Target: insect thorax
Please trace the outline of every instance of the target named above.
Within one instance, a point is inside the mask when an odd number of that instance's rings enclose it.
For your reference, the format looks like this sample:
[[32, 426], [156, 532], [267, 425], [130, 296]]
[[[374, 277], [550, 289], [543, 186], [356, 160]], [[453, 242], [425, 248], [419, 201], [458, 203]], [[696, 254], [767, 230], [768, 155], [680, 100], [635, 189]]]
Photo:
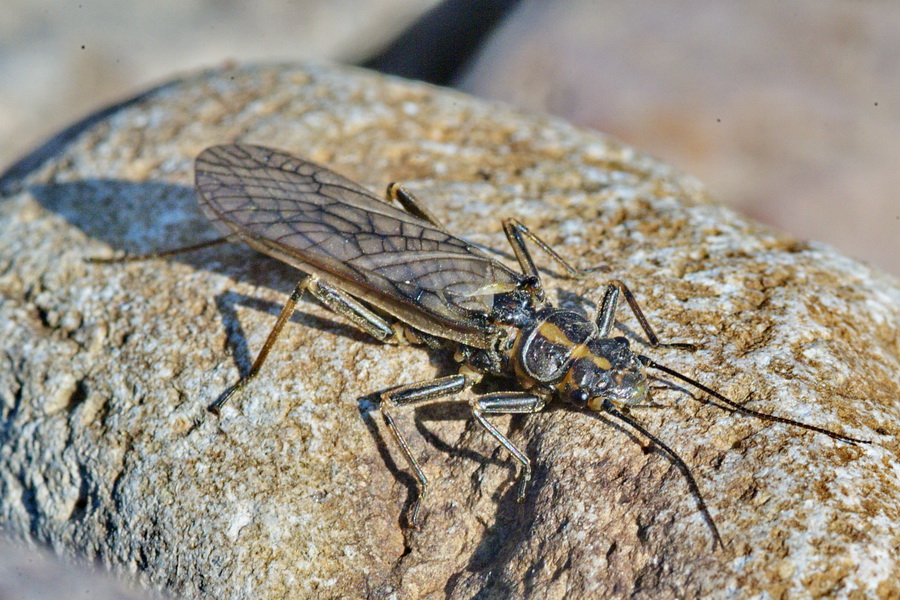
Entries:
[[564, 377], [568, 369], [573, 352], [598, 332], [594, 323], [577, 312], [548, 307], [539, 310], [531, 324], [520, 331], [510, 352], [510, 356], [517, 375], [545, 385], [552, 385]]

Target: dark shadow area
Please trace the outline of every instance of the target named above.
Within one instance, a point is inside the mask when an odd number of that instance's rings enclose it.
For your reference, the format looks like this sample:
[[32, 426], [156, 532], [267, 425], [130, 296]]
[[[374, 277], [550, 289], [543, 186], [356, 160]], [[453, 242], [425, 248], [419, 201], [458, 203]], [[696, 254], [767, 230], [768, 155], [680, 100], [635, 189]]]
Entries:
[[[473, 597], [484, 600], [500, 598], [513, 598], [519, 582], [504, 582], [504, 575], [509, 565], [519, 559], [519, 548], [530, 540], [538, 515], [533, 497], [545, 484], [552, 465], [542, 462], [536, 450], [538, 443], [537, 436], [533, 436], [522, 450], [532, 459], [532, 477], [524, 502], [518, 502], [518, 479], [509, 485], [501, 498], [495, 498], [497, 509], [494, 523], [487, 529], [483, 538], [469, 560], [464, 571], [451, 578], [445, 586], [446, 596], [451, 596], [457, 583], [464, 573], [481, 573], [486, 583]], [[499, 448], [503, 456], [509, 456], [503, 449]]]
[[[533, 479], [524, 503], [518, 504], [516, 500], [516, 487], [511, 485], [502, 498], [497, 500], [497, 519], [489, 529], [464, 570], [451, 578], [445, 586], [446, 597], [451, 597], [458, 582], [466, 573], [480, 573], [486, 584], [472, 597], [481, 599], [512, 598], [514, 590], [524, 583], [524, 597], [528, 597], [530, 579], [526, 578], [525, 582], [506, 582], [503, 578], [509, 564], [519, 559], [519, 546], [534, 542], [531, 538], [531, 532], [538, 517], [532, 497], [545, 483], [553, 465], [542, 462], [536, 448], [538, 436], [534, 436], [523, 450], [533, 461]], [[605, 412], [579, 411], [556, 403], [550, 405], [545, 412], [551, 412], [575, 410], [610, 427], [627, 438], [628, 442], [636, 444], [646, 453], [654, 453], [664, 458], [685, 478], [682, 465], [654, 442], [646, 439], [627, 424]], [[538, 558], [528, 572], [539, 573], [543, 567], [542, 559]], [[656, 515], [647, 515], [644, 530], [649, 529]], [[560, 535], [566, 525], [564, 521], [560, 526]], [[515, 506], [519, 510], [510, 510]], [[708, 525], [712, 527], [704, 514]]]
[[380, 392], [375, 392], [357, 400], [359, 414], [375, 444], [381, 459], [390, 474], [407, 489], [406, 498], [401, 509], [399, 526], [406, 528], [410, 526], [408, 519], [417, 497], [418, 489], [418, 483], [414, 476], [409, 472], [407, 465], [398, 466], [391, 454], [391, 450], [388, 444], [392, 444], [394, 440], [388, 441], [383, 438], [373, 415], [376, 411], [379, 404]]
[[[80, 181], [30, 186], [29, 191], [44, 208], [59, 215], [84, 232], [87, 237], [109, 246], [112, 250], [85, 248], [84, 259], [105, 259], [173, 250], [222, 237], [201, 212], [196, 202], [194, 187], [158, 182], [134, 182], [100, 179], [88, 179]], [[282, 262], [264, 255], [241, 243], [224, 243], [213, 247], [162, 258], [146, 258], [147, 264], [157, 260], [176, 262], [222, 274], [257, 286], [283, 290], [286, 297], [302, 275], [300, 271]], [[105, 265], [127, 264], [111, 262]]]
[[[673, 449], [664, 447], [659, 444], [666, 444], [665, 440], [658, 441], [647, 439], [647, 443], [642, 443], [643, 433], [636, 431], [631, 424], [620, 420], [622, 418], [605, 412], [592, 412], [587, 414], [596, 419], [600, 420], [627, 436], [629, 440], [639, 445], [645, 454], [652, 452], [663, 457], [682, 475], [684, 483], [688, 488], [695, 502], [710, 530], [713, 535], [713, 548], [715, 548], [715, 542], [718, 532], [712, 517], [707, 511], [706, 504], [689, 464]], [[637, 423], [641, 428], [644, 425]], [[631, 414], [628, 418], [634, 418]], [[654, 432], [648, 432], [655, 436]], [[650, 517], [650, 522], [654, 521]]]
[[[217, 233], [200, 212], [193, 187], [160, 182], [135, 182], [106, 179], [86, 179], [78, 181], [30, 186], [29, 192], [44, 208], [61, 216], [88, 236], [112, 247], [113, 251], [131, 254], [143, 254], [183, 246], [218, 237]], [[186, 254], [176, 259], [191, 258]]]
[[[518, 463], [510, 456], [508, 461], [502, 456], [488, 456], [467, 448], [454, 446], [440, 438], [435, 432], [428, 428], [427, 423], [431, 422], [438, 423], [444, 421], [466, 421], [472, 419], [472, 413], [467, 402], [463, 400], [441, 402], [416, 408], [412, 417], [417, 431], [427, 444], [433, 447], [440, 453], [449, 456], [479, 463], [485, 465], [492, 465], [511, 469], [513, 479], [516, 477]], [[484, 429], [476, 425], [477, 432], [490, 436]], [[493, 437], [488, 438], [493, 441]]]
[[451, 85], [456, 81], [491, 33], [518, 4], [520, 0], [445, 0], [424, 14], [383, 49], [357, 64], [363, 67], [389, 74], [419, 80], [438, 85]]
[[589, 319], [595, 318], [597, 310], [597, 304], [591, 299], [569, 291], [561, 288], [556, 290], [557, 299], [556, 306], [577, 312]]

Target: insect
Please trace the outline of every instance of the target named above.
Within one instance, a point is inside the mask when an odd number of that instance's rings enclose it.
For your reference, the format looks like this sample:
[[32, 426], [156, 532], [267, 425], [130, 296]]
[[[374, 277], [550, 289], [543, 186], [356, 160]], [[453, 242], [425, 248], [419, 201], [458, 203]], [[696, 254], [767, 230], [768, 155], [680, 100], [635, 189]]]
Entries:
[[586, 411], [601, 411], [627, 424], [654, 443], [682, 472], [700, 510], [711, 529], [715, 544], [723, 547], [722, 538], [689, 468], [679, 455], [630, 416], [628, 408], [648, 399], [648, 368], [686, 383], [742, 414], [806, 429], [849, 443], [869, 443], [830, 430], [746, 408], [705, 385], [632, 350], [626, 337], [613, 337], [616, 310], [624, 299], [653, 348], [693, 349], [692, 343], [661, 343], [629, 288], [618, 279], [607, 282], [594, 318], [553, 306], [546, 298], [539, 271], [525, 243], [532, 242], [573, 277], [585, 276], [515, 218], [503, 220], [503, 228], [521, 271], [511, 269], [478, 246], [451, 235], [413, 195], [399, 184], [389, 184], [385, 200], [329, 169], [280, 151], [255, 145], [233, 144], [209, 147], [196, 158], [196, 186], [202, 211], [226, 237], [164, 255], [236, 240], [304, 271], [249, 371], [208, 407], [214, 414], [257, 375], [304, 291], [381, 341], [410, 342], [452, 350], [461, 370], [457, 374], [396, 387], [380, 393], [380, 413], [418, 482], [417, 496], [407, 521], [416, 527], [429, 482], [394, 419], [396, 409], [440, 401], [459, 394], [487, 376], [514, 377], [521, 390], [483, 394], [467, 400], [473, 417], [520, 465], [518, 500], [523, 501], [532, 472], [531, 459], [489, 420], [492, 415], [538, 413], [554, 398]]

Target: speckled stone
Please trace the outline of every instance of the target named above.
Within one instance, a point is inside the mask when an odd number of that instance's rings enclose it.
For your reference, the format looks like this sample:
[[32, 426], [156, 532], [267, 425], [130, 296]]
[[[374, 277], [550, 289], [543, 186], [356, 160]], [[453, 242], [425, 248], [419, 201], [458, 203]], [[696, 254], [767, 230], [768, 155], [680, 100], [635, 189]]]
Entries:
[[[8, 532], [95, 559], [156, 588], [193, 598], [663, 598], [890, 597], [898, 594], [900, 486], [897, 437], [900, 390], [900, 285], [892, 278], [818, 244], [800, 242], [760, 226], [709, 200], [699, 182], [604, 136], [448, 91], [327, 64], [223, 68], [164, 85], [53, 142], [1, 181], [0, 226], [0, 526]], [[417, 531], [402, 526], [416, 488], [375, 408], [378, 389], [452, 372], [452, 361], [444, 354], [376, 343], [314, 302], [303, 301], [257, 380], [216, 417], [204, 410], [251, 363], [299, 274], [239, 245], [129, 264], [92, 264], [87, 257], [172, 248], [215, 236], [193, 201], [192, 160], [207, 145], [237, 140], [271, 145], [326, 164], [378, 192], [390, 181], [403, 181], [446, 223], [448, 230], [505, 250], [500, 218], [517, 216], [580, 268], [604, 265], [610, 270], [576, 282], [545, 276], [549, 297], [563, 306], [590, 309], [608, 276], [631, 284], [661, 339], [702, 343], [698, 351], [640, 350], [751, 407], [874, 441], [857, 447], [812, 432], [723, 412], [674, 387], [654, 391], [654, 408], [636, 408], [633, 415], [689, 463], [727, 546], [718, 550], [679, 469], [622, 424], [559, 406], [541, 414], [493, 419], [535, 462], [535, 478], [524, 504], [516, 504], [516, 467], [491, 438], [468, 419], [464, 403], [400, 412], [400, 422], [433, 485]], [[634, 318], [622, 310], [624, 330], [640, 334]]]

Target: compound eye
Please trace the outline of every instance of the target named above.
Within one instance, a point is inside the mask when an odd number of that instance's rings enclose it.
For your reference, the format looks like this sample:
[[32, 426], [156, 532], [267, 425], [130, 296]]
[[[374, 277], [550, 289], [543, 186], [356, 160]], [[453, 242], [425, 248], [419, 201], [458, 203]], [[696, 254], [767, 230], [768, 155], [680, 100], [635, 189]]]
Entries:
[[571, 392], [569, 396], [570, 401], [575, 404], [579, 406], [585, 406], [588, 401], [590, 396], [584, 389], [578, 389]]

